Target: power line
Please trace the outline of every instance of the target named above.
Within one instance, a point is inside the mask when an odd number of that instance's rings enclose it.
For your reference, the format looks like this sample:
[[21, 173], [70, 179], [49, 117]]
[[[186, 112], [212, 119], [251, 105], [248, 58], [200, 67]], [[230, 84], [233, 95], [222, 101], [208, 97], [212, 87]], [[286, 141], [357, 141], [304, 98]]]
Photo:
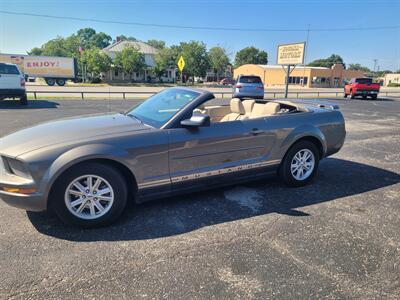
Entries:
[[328, 32], [353, 31], [391, 30], [400, 29], [400, 25], [365, 27], [354, 27], [332, 28], [312, 28], [298, 29], [276, 28], [244, 28], [222, 27], [194, 26], [149, 23], [131, 22], [111, 20], [106, 20], [90, 18], [84, 18], [65, 16], [59, 16], [43, 14], [38, 14], [21, 12], [7, 11], [0, 10], [1, 15], [2, 14], [36, 17], [80, 21], [87, 21], [101, 23], [127, 25], [150, 27], [152, 27], [182, 29], [203, 30], [222, 31], [260, 32]]

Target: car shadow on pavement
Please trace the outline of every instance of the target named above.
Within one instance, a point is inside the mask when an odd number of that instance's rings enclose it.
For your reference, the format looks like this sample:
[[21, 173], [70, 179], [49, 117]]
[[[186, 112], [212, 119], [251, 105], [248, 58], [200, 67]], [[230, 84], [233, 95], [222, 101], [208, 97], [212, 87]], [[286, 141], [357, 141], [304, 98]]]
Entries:
[[28, 105], [24, 106], [20, 104], [18, 100], [3, 100], [5, 101], [0, 101], [0, 109], [24, 109], [22, 110], [31, 109], [42, 109], [57, 108], [59, 105], [59, 103], [51, 101], [45, 100], [30, 100], [28, 101]]
[[289, 188], [285, 186], [277, 179], [251, 182], [246, 184], [233, 186], [146, 203], [129, 207], [117, 223], [109, 227], [97, 229], [86, 230], [64, 226], [54, 215], [47, 213], [41, 213], [27, 212], [28, 217], [35, 228], [41, 233], [58, 238], [73, 241], [110, 241], [151, 239], [172, 236], [186, 233], [207, 226], [249, 218], [272, 213], [277, 213], [301, 217], [309, 215], [301, 211], [302, 207], [340, 199], [344, 197], [353, 196], [395, 184], [400, 182], [400, 175], [383, 169], [356, 162], [332, 158], [321, 161], [318, 177], [312, 184], [299, 188]]

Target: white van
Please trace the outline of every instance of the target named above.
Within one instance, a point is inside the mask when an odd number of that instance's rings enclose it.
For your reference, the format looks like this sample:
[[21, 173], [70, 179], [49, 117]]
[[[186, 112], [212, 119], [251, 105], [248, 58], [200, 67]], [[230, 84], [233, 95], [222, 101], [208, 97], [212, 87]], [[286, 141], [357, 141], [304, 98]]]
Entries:
[[24, 75], [20, 71], [18, 67], [14, 64], [0, 63], [0, 100], [7, 98], [19, 98], [21, 105], [26, 105], [28, 104], [26, 92], [25, 87], [25, 82]]

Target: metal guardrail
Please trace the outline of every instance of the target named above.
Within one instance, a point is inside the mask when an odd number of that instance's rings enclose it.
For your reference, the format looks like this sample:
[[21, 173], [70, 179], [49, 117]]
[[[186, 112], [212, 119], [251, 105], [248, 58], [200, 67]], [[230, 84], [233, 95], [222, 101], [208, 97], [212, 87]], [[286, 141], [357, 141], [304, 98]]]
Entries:
[[[27, 91], [28, 94], [33, 94], [36, 100], [38, 94], [79, 94], [82, 100], [85, 100], [84, 94], [94, 94], [117, 95], [122, 95], [122, 98], [125, 99], [127, 95], [152, 95], [158, 92], [145, 91], [141, 92], [139, 91], [135, 92], [113, 91], [108, 92], [94, 91]], [[317, 95], [315, 96], [311, 96], [313, 99], [314, 97], [319, 98], [323, 95], [335, 95], [336, 98], [345, 96], [343, 92], [335, 91], [302, 91], [292, 92], [288, 91], [289, 98], [298, 98], [302, 95]], [[284, 97], [284, 91], [280, 92], [271, 92], [265, 91], [264, 96], [270, 95], [274, 98], [280, 98], [276, 96], [278, 95]], [[399, 95], [400, 97], [400, 91], [384, 91], [379, 93], [380, 96]], [[220, 95], [222, 99], [227, 95], [231, 96], [233, 92], [213, 92], [214, 96]], [[295, 97], [290, 97], [291, 95], [295, 95]]]

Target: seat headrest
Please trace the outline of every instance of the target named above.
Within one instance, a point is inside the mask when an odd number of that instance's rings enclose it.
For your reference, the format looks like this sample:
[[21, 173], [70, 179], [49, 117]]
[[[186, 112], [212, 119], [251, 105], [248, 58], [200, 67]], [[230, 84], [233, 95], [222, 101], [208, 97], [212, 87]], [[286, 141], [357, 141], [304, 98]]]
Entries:
[[233, 98], [230, 102], [230, 107], [231, 113], [244, 114], [245, 114], [245, 110], [243, 105], [240, 99], [236, 98]]
[[276, 114], [280, 111], [280, 104], [275, 102], [267, 102], [264, 106], [264, 113], [269, 115]]
[[242, 100], [243, 107], [244, 105], [245, 113], [251, 113], [254, 105], [255, 104], [255, 100], [244, 100], [243, 102]]

